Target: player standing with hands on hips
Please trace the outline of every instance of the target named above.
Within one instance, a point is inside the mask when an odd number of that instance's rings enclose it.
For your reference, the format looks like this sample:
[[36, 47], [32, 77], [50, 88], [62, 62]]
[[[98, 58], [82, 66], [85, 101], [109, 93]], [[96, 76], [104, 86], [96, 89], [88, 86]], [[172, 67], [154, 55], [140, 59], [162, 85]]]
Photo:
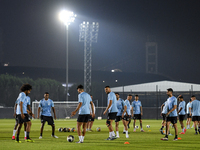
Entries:
[[109, 86], [106, 86], [105, 89], [105, 93], [108, 94], [108, 98], [107, 101], [108, 105], [106, 109], [103, 114], [105, 115], [108, 111], [108, 114], [106, 124], [109, 130], [109, 137], [105, 140], [113, 140], [117, 138], [115, 135], [112, 125], [113, 120], [115, 120], [118, 110], [117, 107], [117, 101], [116, 96], [114, 92], [111, 92], [111, 90]]
[[[78, 101], [79, 103], [76, 109], [71, 114], [71, 116], [74, 116], [75, 115], [77, 111], [79, 111], [79, 115], [77, 121], [77, 132], [79, 137], [79, 141], [76, 143], [83, 143], [86, 131], [87, 122], [88, 122], [90, 115], [90, 110], [89, 106], [91, 105], [92, 111], [92, 118], [96, 117], [95, 116], [94, 112], [94, 108], [92, 100], [89, 94], [85, 92], [84, 93], [84, 89], [82, 85], [78, 85], [77, 90], [79, 94], [78, 97]], [[81, 125], [83, 130], [81, 135], [81, 132]]]

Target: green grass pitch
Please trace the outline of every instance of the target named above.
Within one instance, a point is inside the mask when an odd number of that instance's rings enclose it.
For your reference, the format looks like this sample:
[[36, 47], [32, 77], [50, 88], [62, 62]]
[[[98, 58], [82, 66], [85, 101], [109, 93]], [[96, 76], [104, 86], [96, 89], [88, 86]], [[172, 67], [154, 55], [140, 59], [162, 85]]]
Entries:
[[[120, 138], [112, 141], [108, 141], [104, 140], [108, 137], [108, 130], [105, 124], [106, 120], [95, 120], [93, 127], [93, 132], [87, 132], [85, 138], [84, 143], [78, 144], [75, 142], [79, 140], [78, 139], [77, 132], [59, 132], [58, 129], [60, 127], [76, 127], [76, 120], [55, 120], [56, 131], [55, 135], [59, 136], [58, 140], [51, 137], [51, 126], [45, 125], [43, 135], [43, 139], [39, 139], [40, 131], [40, 125], [41, 125], [39, 120], [32, 120], [32, 126], [30, 136], [36, 143], [26, 143], [23, 139], [24, 136], [23, 127], [20, 135], [20, 139], [23, 143], [15, 143], [15, 141], [11, 140], [13, 127], [14, 127], [15, 121], [14, 119], [0, 119], [0, 149], [5, 150], [9, 149], [14, 150], [22, 149], [35, 150], [54, 150], [58, 149], [60, 150], [64, 149], [71, 150], [79, 149], [79, 150], [83, 149], [92, 150], [111, 150], [132, 149], [130, 150], [143, 149], [153, 150], [158, 149], [160, 150], [165, 149], [182, 149], [180, 150], [187, 149], [200, 149], [200, 135], [194, 135], [194, 129], [188, 129], [185, 135], [177, 135], [182, 139], [177, 141], [172, 141], [175, 136], [169, 136], [169, 141], [161, 141], [160, 139], [165, 136], [160, 134], [159, 130], [161, 126], [161, 120], [143, 120], [143, 128], [146, 132], [142, 133], [139, 128], [135, 133], [133, 133], [132, 120], [131, 124], [131, 128], [129, 130], [130, 134], [128, 139], [126, 139], [124, 134], [122, 133], [123, 129], [122, 121], [120, 124]], [[71, 143], [66, 140], [68, 135], [74, 135], [75, 141]], [[97, 132], [96, 129], [97, 127], [101, 127], [101, 132]], [[180, 124], [178, 123], [179, 134], [181, 131]], [[170, 129], [172, 134], [174, 134], [174, 129]], [[147, 124], [151, 126], [150, 128], [146, 128]], [[126, 141], [131, 144], [124, 144]], [[139, 125], [138, 120], [136, 125]]]

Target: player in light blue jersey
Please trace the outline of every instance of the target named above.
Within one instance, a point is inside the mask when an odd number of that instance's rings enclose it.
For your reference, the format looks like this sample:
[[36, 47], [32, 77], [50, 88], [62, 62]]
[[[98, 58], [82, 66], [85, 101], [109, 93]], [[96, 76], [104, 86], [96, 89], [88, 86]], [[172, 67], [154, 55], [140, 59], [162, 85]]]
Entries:
[[123, 122], [125, 128], [126, 138], [129, 138], [128, 131], [128, 126], [127, 126], [129, 122], [129, 119], [131, 119], [131, 108], [130, 101], [132, 100], [132, 96], [130, 93], [127, 97], [127, 98], [124, 103], [125, 103], [126, 109], [122, 116]]
[[33, 87], [29, 84], [24, 84], [23, 86], [22, 84], [21, 90], [20, 88], [21, 92], [19, 95], [17, 99], [18, 99], [18, 103], [16, 111], [18, 123], [17, 133], [16, 140], [17, 143], [21, 143], [21, 141], [19, 141], [19, 136], [21, 128], [23, 123], [25, 122], [27, 123], [26, 132], [26, 142], [34, 142], [34, 141], [30, 139], [29, 135], [31, 126], [31, 122], [29, 116], [30, 115], [34, 117], [34, 114], [32, 114], [30, 106], [30, 102], [26, 95], [28, 95], [30, 92], [32, 88]]
[[191, 97], [190, 99], [186, 106], [187, 110], [186, 109], [187, 113], [186, 111], [187, 115], [187, 119], [186, 123], [187, 125], [187, 129], [190, 129], [191, 116], [190, 113], [189, 108], [191, 108], [191, 101], [192, 103]]
[[118, 111], [115, 119], [115, 123], [116, 137], [119, 138], [119, 130], [118, 125], [119, 127], [119, 121], [121, 121], [123, 112], [126, 110], [126, 107], [123, 99], [121, 99], [119, 93], [116, 92], [115, 94], [117, 99], [117, 105]]
[[[200, 133], [200, 101], [196, 99], [196, 97], [194, 95], [190, 98], [192, 99], [191, 108], [189, 108], [190, 110], [190, 115], [192, 115], [192, 121], [194, 122], [195, 134], [198, 134], [199, 131], [199, 135]], [[198, 132], [197, 133], [197, 129], [198, 127]]]
[[54, 106], [53, 100], [49, 99], [49, 93], [47, 92], [45, 92], [44, 97], [42, 100], [41, 99], [39, 105], [38, 110], [38, 114], [37, 118], [39, 119], [39, 115], [41, 115], [41, 122], [40, 135], [39, 139], [42, 139], [42, 136], [45, 123], [48, 122], [48, 125], [51, 125], [52, 129], [52, 135], [50, 135], [54, 138], [58, 138], [55, 134], [55, 126], [53, 118], [51, 114], [51, 109], [53, 110], [54, 116], [55, 121], [56, 119], [56, 112]]
[[161, 140], [168, 141], [168, 137], [169, 131], [170, 123], [172, 123], [175, 129], [175, 136], [174, 141], [177, 141], [178, 139], [178, 135], [177, 120], [177, 110], [176, 112], [177, 106], [177, 98], [173, 96], [173, 90], [174, 89], [171, 88], [167, 89], [167, 95], [170, 97], [167, 99], [168, 109], [166, 116], [167, 117], [166, 120], [166, 134], [164, 138], [161, 138]]
[[115, 93], [111, 91], [110, 87], [108, 86], [106, 86], [105, 89], [106, 94], [108, 94], [107, 103], [108, 105], [106, 109], [103, 114], [105, 115], [108, 111], [108, 114], [106, 124], [109, 130], [109, 138], [108, 136], [107, 140], [113, 140], [117, 138], [115, 135], [112, 125], [113, 120], [115, 120], [118, 110], [117, 107], [117, 101]]
[[134, 120], [133, 125], [134, 129], [133, 132], [136, 132], [135, 123], [136, 123], [136, 119], [137, 119], [141, 122], [140, 123], [141, 132], [145, 132], [142, 127], [142, 121], [141, 117], [143, 114], [142, 108], [142, 104], [140, 100], [139, 102], [139, 96], [137, 95], [135, 95], [135, 99], [132, 103], [132, 111], [131, 109], [132, 116]]
[[[92, 111], [92, 118], [96, 117], [95, 116], [94, 111], [94, 106], [91, 98], [89, 94], [85, 92], [84, 93], [84, 89], [82, 85], [78, 85], [77, 90], [79, 94], [78, 97], [78, 101], [79, 103], [76, 109], [71, 114], [71, 116], [74, 116], [75, 115], [77, 111], [79, 111], [79, 115], [77, 121], [77, 130], [79, 138], [79, 141], [76, 143], [83, 143], [86, 131], [87, 122], [88, 122], [90, 115], [90, 110], [89, 106], [91, 105]], [[81, 135], [81, 132], [81, 125], [83, 130]]]
[[166, 115], [168, 111], [167, 112], [168, 107], [167, 102], [166, 100], [161, 106], [161, 115], [163, 119], [162, 120], [162, 126], [160, 130], [161, 134], [164, 134], [163, 131], [164, 126], [166, 126]]
[[[21, 99], [17, 99], [15, 102], [14, 111], [14, 116], [16, 121], [13, 132], [12, 139], [13, 140], [15, 140], [15, 134], [17, 130], [18, 122], [17, 117], [16, 113], [17, 115], [17, 105], [18, 105], [20, 101], [19, 100]], [[24, 123], [24, 138], [26, 141], [26, 129], [27, 125], [25, 121]], [[25, 101], [28, 101], [27, 105], [28, 103], [28, 108], [27, 109], [31, 110], [30, 107], [30, 98], [31, 97], [27, 96], [26, 97], [27, 100]]]
[[183, 97], [181, 94], [178, 98], [178, 99], [180, 103], [179, 104], [178, 111], [179, 117], [179, 121], [181, 125], [182, 131], [180, 134], [185, 134], [186, 130], [183, 122], [185, 117], [185, 100], [184, 102]]

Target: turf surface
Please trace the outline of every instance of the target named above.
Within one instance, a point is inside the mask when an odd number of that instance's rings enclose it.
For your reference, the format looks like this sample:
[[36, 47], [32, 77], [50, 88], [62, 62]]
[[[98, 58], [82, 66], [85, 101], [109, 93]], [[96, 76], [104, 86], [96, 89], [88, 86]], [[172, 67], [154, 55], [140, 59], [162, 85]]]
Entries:
[[[105, 124], [106, 120], [95, 120], [93, 127], [94, 132], [87, 132], [85, 138], [84, 143], [78, 144], [75, 142], [79, 140], [78, 139], [77, 132], [58, 132], [58, 127], [76, 127], [76, 120], [55, 120], [56, 130], [55, 134], [60, 138], [56, 139], [51, 137], [51, 126], [45, 125], [43, 135], [43, 139], [39, 139], [40, 131], [40, 125], [41, 125], [39, 120], [32, 120], [32, 126], [30, 136], [36, 143], [28, 143], [24, 142], [23, 137], [24, 137], [23, 128], [20, 135], [20, 139], [23, 143], [15, 143], [15, 141], [11, 140], [13, 127], [14, 127], [15, 121], [14, 119], [0, 119], [0, 149], [5, 150], [9, 149], [14, 150], [22, 149], [35, 150], [43, 150], [70, 149], [74, 150], [77, 149], [81, 150], [84, 149], [91, 150], [89, 149], [99, 150], [103, 150], [109, 149], [107, 150], [130, 149], [149, 149], [147, 150], [156, 149], [190, 149], [200, 149], [200, 135], [194, 135], [194, 129], [188, 129], [185, 135], [177, 135], [182, 139], [177, 141], [172, 141], [175, 136], [169, 136], [169, 141], [161, 141], [160, 139], [165, 136], [160, 134], [159, 130], [161, 125], [161, 120], [143, 120], [143, 127], [146, 132], [142, 133], [139, 128], [134, 134], [133, 132], [132, 121], [131, 123], [131, 127], [129, 130], [130, 134], [129, 135], [129, 139], [125, 139], [125, 134], [122, 134], [123, 128], [122, 122], [120, 122], [120, 138], [112, 141], [108, 141], [104, 140], [108, 137], [108, 130]], [[74, 143], [70, 143], [66, 140], [68, 135], [74, 135], [75, 139]], [[101, 132], [97, 132], [96, 130], [97, 126], [101, 128]], [[179, 134], [181, 131], [180, 124], [178, 124]], [[174, 134], [174, 129], [170, 129], [172, 134]], [[147, 124], [151, 126], [150, 128], [146, 128]], [[124, 144], [124, 142], [128, 142], [131, 144]], [[138, 121], [135, 125], [139, 125]]]

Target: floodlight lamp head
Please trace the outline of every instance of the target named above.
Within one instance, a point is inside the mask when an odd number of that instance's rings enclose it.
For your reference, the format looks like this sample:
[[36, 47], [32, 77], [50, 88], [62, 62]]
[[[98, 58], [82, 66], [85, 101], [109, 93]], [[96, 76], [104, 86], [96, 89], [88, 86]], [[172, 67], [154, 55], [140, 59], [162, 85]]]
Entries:
[[67, 26], [70, 25], [71, 22], [74, 22], [76, 15], [77, 14], [73, 14], [75, 13], [68, 11], [64, 10], [60, 12], [59, 17], [62, 22]]

